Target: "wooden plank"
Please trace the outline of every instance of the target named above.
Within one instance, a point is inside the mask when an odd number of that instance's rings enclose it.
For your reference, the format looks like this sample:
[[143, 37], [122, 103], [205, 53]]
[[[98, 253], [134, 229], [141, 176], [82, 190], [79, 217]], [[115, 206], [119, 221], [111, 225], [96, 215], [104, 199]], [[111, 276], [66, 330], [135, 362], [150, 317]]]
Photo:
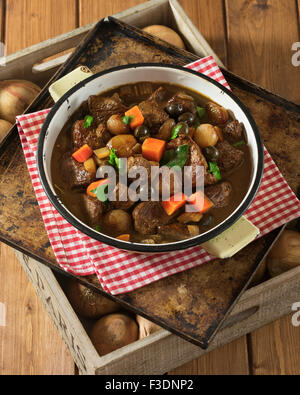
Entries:
[[[0, 267], [0, 301], [6, 305], [6, 326], [0, 329], [1, 360], [0, 365], [1, 374], [74, 374], [74, 362], [59, 334], [44, 309], [32, 286], [28, 280], [13, 252], [9, 247], [1, 244]], [[11, 53], [28, 46], [70, 30], [76, 27], [75, 20], [76, 0], [70, 0], [46, 0], [42, 2], [38, 0], [30, 0], [18, 1], [6, 0], [5, 29], [5, 41], [7, 54]]]
[[77, 19], [76, 15], [76, 0], [42, 0], [23, 0], [21, 1], [7, 0], [6, 11], [6, 31], [5, 29], [6, 38], [7, 54], [11, 53], [39, 42], [69, 31], [75, 28]]
[[[227, 0], [226, 4], [228, 31], [228, 43], [229, 69], [283, 96], [289, 100], [300, 102], [300, 93], [298, 88], [300, 81], [299, 71], [291, 64], [291, 44], [299, 40], [296, 3], [294, 0], [282, 2], [278, 0], [262, 1], [255, 1]], [[285, 317], [248, 335], [251, 365], [250, 369], [252, 374], [299, 374], [300, 364], [296, 349], [299, 344], [299, 331], [292, 327], [289, 317]], [[242, 17], [244, 23], [240, 23]]]
[[24, 272], [12, 249], [1, 243], [0, 250], [0, 301], [2, 308], [2, 318], [0, 324], [0, 375], [6, 375], [19, 374], [24, 375], [51, 374], [74, 374], [74, 363], [62, 339], [49, 316], [47, 315], [41, 302]]
[[179, 2], [189, 17], [210, 45], [226, 66], [227, 64], [227, 52], [225, 36], [226, 37], [223, 9], [223, 0], [179, 0]]
[[296, 81], [299, 81], [299, 70], [292, 65], [291, 58], [291, 47], [292, 43], [298, 41], [299, 33], [296, 12], [296, 4], [295, 0], [289, 0], [285, 1], [277, 0], [226, 0], [226, 6], [228, 33], [228, 66], [229, 70], [271, 90], [271, 91], [291, 100], [296, 102], [300, 102], [300, 91], [294, 88], [297, 86]]
[[244, 336], [239, 339], [209, 353], [201, 357], [170, 372], [170, 374], [181, 375], [249, 375], [248, 357], [246, 336]]
[[92, 0], [79, 0], [79, 25], [81, 26], [86, 24], [95, 22], [104, 17], [117, 13], [145, 2], [145, 0], [113, 0], [115, 1], [100, 0], [96, 1]]
[[[226, 66], [227, 66], [227, 53], [225, 25], [223, 10], [223, 1], [219, 0], [212, 2], [208, 0], [178, 0], [187, 14]], [[180, 374], [248, 374], [247, 338], [244, 336], [238, 340], [227, 345], [185, 365], [170, 373]], [[213, 19], [214, 23], [210, 23]]]
[[276, 375], [300, 375], [300, 332], [299, 327], [294, 327], [292, 324], [292, 315], [288, 315], [273, 323], [257, 330], [253, 333], [249, 335], [251, 348], [251, 373], [257, 375], [265, 375], [269, 374]]

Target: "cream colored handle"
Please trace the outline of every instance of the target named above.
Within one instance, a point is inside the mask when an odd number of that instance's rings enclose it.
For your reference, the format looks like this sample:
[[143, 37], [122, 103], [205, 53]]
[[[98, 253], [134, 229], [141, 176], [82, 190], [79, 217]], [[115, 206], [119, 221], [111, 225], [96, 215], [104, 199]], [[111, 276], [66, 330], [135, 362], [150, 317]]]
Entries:
[[219, 235], [205, 243], [201, 245], [208, 253], [222, 259], [229, 258], [234, 255], [250, 243], [260, 234], [260, 230], [254, 225], [243, 215], [238, 221], [225, 231]]
[[89, 68], [85, 66], [80, 66], [60, 79], [54, 82], [49, 88], [49, 92], [54, 102], [56, 102], [67, 92], [77, 84], [87, 78], [93, 75], [93, 74]]

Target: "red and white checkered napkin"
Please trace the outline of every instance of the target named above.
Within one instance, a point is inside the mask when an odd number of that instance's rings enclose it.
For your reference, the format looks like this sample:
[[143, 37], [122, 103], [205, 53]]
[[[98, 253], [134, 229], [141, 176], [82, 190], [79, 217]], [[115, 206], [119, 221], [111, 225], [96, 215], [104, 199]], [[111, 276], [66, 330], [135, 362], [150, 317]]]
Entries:
[[[38, 135], [49, 110], [44, 110], [37, 113], [19, 116], [17, 120], [19, 133], [31, 179], [48, 235], [57, 260], [62, 268], [77, 275], [87, 275], [96, 274], [104, 290], [114, 295], [128, 292], [168, 276], [198, 266], [215, 258], [198, 246], [184, 251], [178, 251], [164, 254], [144, 255], [122, 251], [89, 238], [69, 224], [53, 207], [49, 201], [40, 183], [36, 163], [36, 154]], [[286, 182], [269, 154], [265, 148], [265, 165], [263, 181], [257, 196], [251, 206], [246, 213], [247, 218], [253, 222], [260, 230], [262, 236], [276, 228], [300, 216], [300, 203]], [[229, 88], [220, 70], [212, 57], [208, 57], [186, 66], [211, 77]]]

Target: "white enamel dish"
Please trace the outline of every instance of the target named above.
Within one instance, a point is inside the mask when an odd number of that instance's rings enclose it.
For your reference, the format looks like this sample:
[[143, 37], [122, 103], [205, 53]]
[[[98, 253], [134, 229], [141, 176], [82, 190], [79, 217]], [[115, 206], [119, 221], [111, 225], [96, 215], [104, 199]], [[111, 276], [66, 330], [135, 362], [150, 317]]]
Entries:
[[[38, 144], [37, 160], [40, 177], [44, 189], [52, 204], [68, 222], [87, 235], [106, 244], [122, 249], [142, 253], [159, 253], [184, 249], [199, 245], [212, 239], [219, 235], [234, 224], [245, 212], [255, 197], [263, 175], [264, 161], [263, 145], [260, 133], [249, 111], [234, 94], [210, 78], [188, 69], [171, 65], [155, 64], [137, 64], [133, 65], [122, 66], [96, 74], [79, 83], [60, 98], [48, 115], [41, 131]], [[150, 245], [121, 241], [96, 231], [75, 217], [59, 199], [56, 194], [52, 183], [51, 172], [51, 161], [53, 149], [57, 138], [63, 127], [71, 116], [89, 96], [100, 94], [116, 87], [123, 85], [142, 81], [161, 82], [176, 84], [196, 91], [210, 98], [217, 103], [232, 111], [239, 122], [243, 122], [252, 159], [252, 175], [248, 191], [243, 200], [233, 213], [221, 223], [204, 233], [190, 239], [166, 244]]]

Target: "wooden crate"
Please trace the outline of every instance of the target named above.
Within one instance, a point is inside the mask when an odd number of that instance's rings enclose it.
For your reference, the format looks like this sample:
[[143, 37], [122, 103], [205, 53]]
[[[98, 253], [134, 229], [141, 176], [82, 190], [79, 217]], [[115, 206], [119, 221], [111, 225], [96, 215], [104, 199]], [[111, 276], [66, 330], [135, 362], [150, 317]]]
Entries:
[[[99, 357], [78, 317], [69, 303], [60, 284], [50, 269], [16, 250], [17, 256], [49, 313], [70, 350], [79, 369], [82, 374], [162, 374], [175, 368], [212, 350], [236, 339], [291, 312], [291, 305], [299, 299], [300, 279], [300, 267], [246, 291], [231, 313], [223, 328], [217, 335], [209, 348], [205, 351], [166, 331], [162, 330], [142, 340], [136, 342], [103, 357]], [[8, 56], [6, 60], [6, 66], [0, 70], [0, 79], [19, 78], [28, 79], [43, 86], [52, 76], [69, 55], [62, 55], [45, 62], [44, 59], [65, 51], [76, 46], [84, 36], [95, 24], [91, 24]], [[220, 66], [224, 66], [184, 12], [176, 0], [153, 0], [118, 14], [114, 17], [139, 27], [149, 24], [165, 24], [178, 30], [184, 39], [188, 49], [201, 57], [208, 55], [213, 55]]]
[[232, 311], [223, 328], [218, 333], [208, 349], [204, 351], [200, 348], [163, 329], [150, 336], [115, 351], [103, 357], [98, 355], [78, 317], [69, 302], [62, 288], [51, 269], [19, 252], [14, 251], [48, 312], [68, 347], [81, 374], [90, 374], [94, 375], [105, 374], [115, 375], [120, 374], [132, 375], [137, 374], [163, 374], [167, 372], [261, 327], [291, 312], [292, 304], [299, 300], [300, 278], [300, 266], [296, 268], [246, 291]]

